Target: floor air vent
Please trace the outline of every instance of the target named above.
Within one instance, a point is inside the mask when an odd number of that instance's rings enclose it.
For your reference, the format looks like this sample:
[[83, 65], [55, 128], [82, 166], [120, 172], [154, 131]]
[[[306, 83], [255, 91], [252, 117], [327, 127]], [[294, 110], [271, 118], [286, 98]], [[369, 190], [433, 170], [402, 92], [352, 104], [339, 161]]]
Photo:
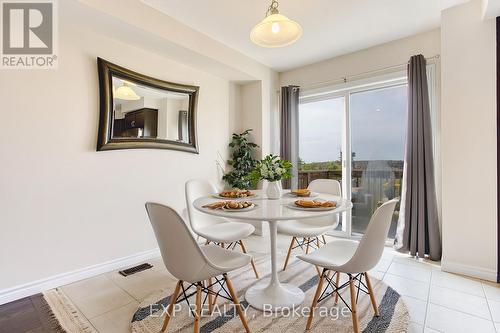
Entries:
[[144, 263], [137, 266], [133, 267], [123, 270], [119, 271], [119, 275], [120, 274], [125, 277], [142, 271], [149, 269], [153, 267], [152, 265], [148, 263]]

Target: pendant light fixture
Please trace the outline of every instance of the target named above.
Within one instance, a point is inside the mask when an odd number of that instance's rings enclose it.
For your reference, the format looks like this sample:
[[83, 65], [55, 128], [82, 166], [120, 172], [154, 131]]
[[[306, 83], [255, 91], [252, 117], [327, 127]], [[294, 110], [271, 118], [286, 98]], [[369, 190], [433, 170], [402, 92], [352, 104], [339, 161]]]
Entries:
[[302, 36], [302, 28], [298, 23], [279, 13], [278, 7], [279, 5], [278, 1], [272, 0], [272, 1], [266, 13], [266, 17], [251, 30], [250, 37], [253, 43], [263, 47], [272, 48], [283, 47], [294, 43]]
[[138, 95], [136, 93], [129, 85], [127, 82], [123, 82], [123, 85], [117, 88], [115, 92], [115, 96], [117, 99], [128, 100], [139, 100], [141, 97]]

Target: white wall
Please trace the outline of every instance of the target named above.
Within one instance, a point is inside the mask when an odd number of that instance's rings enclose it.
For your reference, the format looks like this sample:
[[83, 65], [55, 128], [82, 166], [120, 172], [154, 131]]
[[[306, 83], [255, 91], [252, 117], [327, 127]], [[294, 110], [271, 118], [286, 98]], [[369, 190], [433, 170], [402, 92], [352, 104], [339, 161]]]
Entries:
[[159, 101], [158, 116], [158, 120], [157, 137], [159, 138], [166, 139], [168, 136], [169, 117], [168, 116], [168, 98], [163, 98]]
[[187, 110], [187, 104], [189, 100], [188, 98], [184, 99], [167, 98], [166, 104], [167, 116], [167, 139], [172, 140], [179, 140], [179, 126], [178, 122], [179, 118], [179, 111], [183, 110]]
[[[1, 170], [0, 175], [0, 263], [2, 273], [0, 277], [0, 290], [66, 272], [152, 249], [157, 246], [144, 209], [145, 201], [155, 201], [169, 204], [182, 213], [184, 206], [184, 182], [190, 178], [203, 178], [215, 181], [219, 178], [214, 161], [218, 150], [225, 156], [229, 139], [229, 81], [189, 67], [153, 53], [93, 33], [84, 26], [71, 24], [72, 18], [60, 19], [59, 66], [58, 70], [19, 70], [3, 71], [0, 75], [1, 114], [5, 125], [0, 133]], [[200, 155], [166, 150], [130, 150], [95, 152], [99, 111], [98, 82], [96, 60], [98, 56], [130, 69], [164, 80], [200, 86], [198, 110], [198, 134]]]
[[497, 191], [496, 184], [496, 106], [495, 23], [494, 19], [482, 21], [480, 0], [475, 1], [443, 11], [442, 16], [442, 138], [441, 144], [442, 156], [442, 175], [443, 253], [442, 266], [444, 270], [495, 280], [496, 276]]
[[263, 114], [258, 112], [252, 112], [259, 109], [262, 98], [262, 82], [257, 81], [241, 85], [241, 93], [240, 97], [241, 105], [240, 131], [248, 129], [252, 129], [250, 137], [259, 147], [255, 151], [255, 158], [260, 159], [264, 150], [263, 148], [263, 144], [265, 145], [262, 134], [263, 134], [262, 121], [263, 123]]
[[[218, 182], [222, 175], [215, 164], [218, 153], [227, 159], [227, 145], [242, 116], [242, 103], [240, 99], [240, 84], [251, 81], [260, 82], [261, 91], [253, 113], [259, 114], [258, 129], [263, 146], [270, 146], [268, 114], [277, 108], [277, 100], [269, 93], [277, 81], [277, 74], [267, 67], [155, 10], [136, 0], [68, 0], [59, 2], [59, 69], [44, 71], [2, 71], [0, 78], [1, 115], [9, 125], [0, 133], [0, 152], [2, 159], [0, 182], [0, 264], [3, 273], [0, 277], [0, 303], [80, 278], [133, 262], [152, 253], [157, 246], [144, 210], [144, 203], [149, 200], [167, 203], [181, 212], [185, 210], [184, 183], [189, 178], [203, 178]], [[97, 55], [130, 69], [164, 80], [200, 86], [197, 121], [200, 155], [164, 150], [131, 150], [95, 152], [99, 110], [96, 59]]]
[[137, 110], [143, 108], [148, 108], [159, 109], [161, 106], [161, 100], [157, 98], [145, 97], [141, 97], [141, 98], [137, 100], [123, 101], [119, 104], [121, 104], [121, 110], [119, 110], [123, 113], [126, 113]]
[[[259, 147], [256, 151], [255, 157], [260, 158], [271, 153], [275, 154], [279, 152], [278, 142], [275, 133], [274, 127], [278, 125], [277, 120], [279, 111], [278, 106], [279, 95], [276, 92], [278, 88], [278, 73], [272, 75], [270, 82], [261, 80], [231, 84], [230, 90], [233, 97], [230, 106], [234, 111], [230, 120], [232, 130], [239, 133], [247, 129], [252, 129], [251, 138]], [[263, 112], [258, 112], [259, 108]]]
[[302, 86], [307, 86], [321, 82], [336, 80], [347, 76], [351, 76], [395, 66], [401, 65], [406, 63], [412, 55], [421, 53], [427, 57], [432, 57], [440, 53], [440, 30], [435, 30], [398, 40], [327, 60], [281, 73], [280, 74], [280, 85], [283, 86], [291, 84]]
[[[99, 33], [103, 32], [112, 36], [119, 35], [122, 39], [125, 32], [129, 39], [134, 40], [134, 44], [152, 50], [157, 53], [166, 54], [177, 60], [236, 82], [243, 85], [249, 82], [261, 81], [261, 99], [257, 109], [253, 109], [252, 113], [260, 113], [262, 121], [258, 124], [261, 129], [262, 150], [265, 155], [272, 150], [271, 122], [278, 109], [278, 97], [273, 91], [277, 90], [278, 80], [278, 74], [270, 68], [219, 42], [200, 32], [195, 30], [139, 1], [133, 0], [80, 0], [78, 1], [105, 14], [106, 16], [87, 18], [85, 22], [89, 29], [98, 29]], [[78, 14], [84, 18], [83, 8], [78, 8]], [[128, 25], [123, 27], [123, 21]]]
[[230, 96], [229, 107], [231, 109], [229, 122], [230, 126], [228, 135], [232, 135], [232, 133], [241, 133], [243, 125], [241, 122], [241, 110], [242, 106], [241, 97], [241, 85], [235, 82], [231, 82], [229, 85]]

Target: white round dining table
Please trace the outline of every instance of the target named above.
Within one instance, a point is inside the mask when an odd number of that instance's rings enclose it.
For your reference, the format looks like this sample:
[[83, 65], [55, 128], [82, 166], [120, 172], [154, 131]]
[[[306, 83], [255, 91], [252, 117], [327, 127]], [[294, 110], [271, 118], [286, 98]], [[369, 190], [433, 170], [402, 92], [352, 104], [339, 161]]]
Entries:
[[289, 191], [284, 191], [280, 199], [268, 199], [265, 195], [265, 191], [254, 191], [257, 197], [251, 198], [235, 199], [240, 200], [251, 201], [256, 205], [255, 209], [247, 211], [230, 211], [219, 209], [213, 209], [203, 208], [204, 205], [222, 200], [211, 196], [206, 196], [196, 199], [193, 204], [196, 209], [207, 214], [230, 219], [256, 221], [265, 221], [269, 223], [271, 250], [271, 273], [270, 278], [263, 278], [247, 290], [245, 297], [246, 301], [253, 307], [257, 309], [269, 311], [274, 311], [285, 308], [291, 308], [302, 303], [304, 299], [304, 294], [301, 289], [290, 284], [280, 283], [277, 270], [277, 223], [287, 223], [287, 221], [311, 218], [331, 215], [343, 212], [352, 208], [352, 203], [346, 199], [336, 196], [321, 193], [316, 197], [310, 199], [322, 199], [337, 202], [337, 206], [334, 210], [318, 211], [313, 211], [297, 210], [289, 207], [297, 198], [290, 195]]

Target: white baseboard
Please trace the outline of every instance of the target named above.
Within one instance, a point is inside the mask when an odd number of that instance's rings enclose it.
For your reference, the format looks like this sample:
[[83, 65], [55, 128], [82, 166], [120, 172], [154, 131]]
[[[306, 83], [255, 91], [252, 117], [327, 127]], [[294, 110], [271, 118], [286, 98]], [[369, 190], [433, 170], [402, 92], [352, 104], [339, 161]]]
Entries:
[[442, 271], [473, 277], [489, 281], [496, 282], [497, 280], [497, 274], [496, 270], [486, 269], [482, 267], [472, 266], [454, 262], [447, 261], [443, 260], [441, 263], [441, 267]]
[[0, 290], [0, 305], [54, 288], [78, 281], [84, 279], [125, 267], [134, 265], [143, 261], [156, 257], [160, 255], [159, 248], [146, 251], [122, 258], [115, 259], [110, 261], [90, 266], [80, 269], [56, 275], [21, 285], [6, 289]]

